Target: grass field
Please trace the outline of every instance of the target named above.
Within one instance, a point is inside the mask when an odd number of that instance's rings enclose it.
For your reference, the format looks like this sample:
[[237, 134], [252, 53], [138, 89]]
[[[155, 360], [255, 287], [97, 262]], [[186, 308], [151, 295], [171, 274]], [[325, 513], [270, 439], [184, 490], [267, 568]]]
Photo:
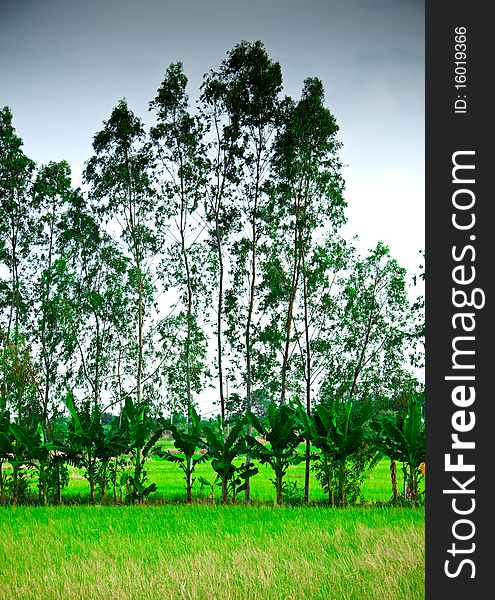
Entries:
[[418, 600], [424, 598], [424, 512], [420, 509], [364, 508], [340, 509], [259, 506], [164, 505], [160, 506], [87, 507], [81, 506], [39, 508], [35, 507], [3, 508], [0, 512], [0, 599], [164, 599], [233, 599]]
[[[158, 489], [144, 506], [88, 506], [89, 488], [81, 470], [71, 468], [71, 480], [63, 495], [64, 503], [84, 503], [57, 507], [0, 507], [0, 599], [89, 599], [140, 599], [297, 600], [419, 600], [424, 598], [424, 510], [379, 506], [391, 497], [388, 460], [381, 461], [367, 476], [363, 489], [365, 504], [351, 508], [333, 509], [322, 505], [325, 496], [312, 473], [310, 496], [315, 506], [273, 506], [274, 492], [269, 467], [259, 466], [260, 473], [252, 479], [252, 505], [224, 506], [207, 502], [209, 491], [200, 492], [198, 482], [194, 487], [195, 504], [186, 506], [182, 473], [175, 465], [154, 456], [146, 465], [149, 481], [157, 483]], [[289, 468], [287, 480], [297, 483], [292, 499], [297, 501], [303, 492], [304, 464]], [[197, 466], [197, 477], [214, 478], [211, 466], [207, 463]]]

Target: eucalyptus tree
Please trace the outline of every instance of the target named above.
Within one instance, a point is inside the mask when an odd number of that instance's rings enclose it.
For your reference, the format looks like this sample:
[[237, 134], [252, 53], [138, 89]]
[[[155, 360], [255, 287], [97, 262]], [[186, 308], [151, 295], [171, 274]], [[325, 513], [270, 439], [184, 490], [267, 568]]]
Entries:
[[23, 362], [22, 351], [18, 356], [18, 349], [24, 346], [27, 322], [30, 309], [29, 283], [33, 272], [32, 256], [36, 220], [31, 205], [31, 190], [35, 163], [24, 154], [22, 141], [15, 131], [12, 112], [7, 106], [0, 109], [0, 322], [1, 350], [2, 354], [0, 380], [0, 410], [4, 409], [13, 401], [15, 405], [14, 410], [19, 410], [21, 399], [18, 386], [12, 384], [13, 365], [18, 362]]
[[[282, 87], [282, 77], [280, 63], [271, 60], [261, 41], [252, 43], [242, 42], [230, 51], [222, 64], [220, 80], [225, 84], [225, 105], [231, 120], [237, 122], [243, 146], [237, 161], [237, 169], [242, 178], [237, 187], [238, 225], [240, 230], [230, 245], [231, 260], [230, 285], [226, 290], [225, 297], [226, 334], [230, 347], [231, 379], [238, 372], [241, 376], [240, 384], [245, 390], [245, 404], [247, 410], [251, 410], [254, 387], [264, 371], [256, 366], [262, 359], [263, 354], [259, 347], [259, 328], [258, 294], [260, 259], [269, 229], [273, 202], [267, 192], [267, 184], [271, 166], [273, 139], [276, 131], [279, 108], [279, 97]], [[246, 500], [250, 499], [249, 477], [246, 482]], [[248, 435], [252, 425], [248, 422]], [[245, 464], [249, 465], [249, 453]]]
[[250, 43], [242, 42], [229, 53], [223, 65], [223, 76], [228, 79], [230, 88], [240, 90], [236, 105], [239, 115], [239, 128], [245, 144], [245, 149], [239, 161], [239, 172], [243, 174], [243, 180], [238, 190], [239, 217], [243, 228], [232, 244], [232, 283], [226, 294], [226, 311], [229, 323], [227, 333], [233, 347], [237, 349], [242, 361], [243, 381], [246, 395], [247, 409], [251, 411], [251, 403], [253, 383], [253, 337], [256, 326], [257, 296], [260, 246], [266, 237], [271, 211], [271, 200], [266, 190], [272, 155], [272, 142], [276, 129], [278, 114], [279, 94], [283, 85], [280, 64], [271, 60], [261, 42]]
[[233, 235], [241, 229], [239, 210], [237, 204], [238, 196], [237, 191], [243, 180], [240, 164], [245, 153], [247, 141], [243, 133], [242, 121], [246, 94], [245, 83], [238, 75], [238, 69], [234, 68], [232, 62], [242, 44], [229, 52], [217, 71], [212, 70], [204, 76], [200, 99], [200, 114], [205, 133], [209, 158], [209, 170], [206, 187], [205, 214], [208, 225], [208, 242], [214, 253], [211, 263], [211, 269], [214, 281], [214, 287], [216, 318], [215, 329], [217, 352], [216, 366], [218, 377], [219, 398], [221, 418], [225, 420], [225, 370], [224, 360], [226, 352], [223, 331], [225, 303], [225, 286], [228, 269], [228, 247]]
[[25, 155], [22, 149], [23, 142], [17, 135], [12, 122], [13, 118], [12, 111], [7, 107], [0, 109], [0, 267], [0, 293], [1, 327], [5, 331], [7, 340], [20, 334], [29, 310], [28, 277], [31, 271], [30, 259], [34, 242], [35, 218], [31, 205], [31, 189], [35, 163]]
[[174, 63], [169, 66], [155, 98], [149, 106], [156, 113], [157, 123], [151, 130], [154, 152], [161, 172], [159, 181], [161, 201], [157, 211], [157, 230], [163, 245], [168, 241], [160, 269], [165, 291], [179, 297], [172, 299], [175, 309], [159, 327], [165, 338], [172, 336], [174, 351], [167, 363], [168, 395], [175, 408], [186, 398], [186, 414], [193, 402], [193, 393], [202, 391], [204, 376], [207, 372], [207, 340], [204, 332], [206, 305], [206, 267], [208, 259], [204, 233], [206, 226], [202, 212], [201, 200], [204, 194], [207, 171], [206, 149], [204, 144], [202, 127], [198, 118], [190, 113], [188, 96], [186, 91], [187, 79], [181, 63]]
[[64, 161], [57, 163], [52, 162], [39, 168], [33, 188], [33, 202], [38, 218], [36, 265], [37, 269], [31, 300], [35, 310], [32, 321], [32, 337], [39, 357], [40, 381], [40, 399], [42, 410], [42, 419], [47, 422], [51, 410], [54, 390], [61, 387], [61, 369], [63, 368], [65, 343], [69, 334], [69, 324], [73, 317], [69, 294], [73, 284], [73, 277], [64, 255], [59, 252], [58, 239], [61, 228], [61, 217], [67, 209], [70, 198], [73, 193], [70, 176], [70, 166]]
[[83, 392], [83, 398], [90, 401], [94, 409], [103, 409], [103, 402], [123, 403], [119, 373], [119, 356], [131, 329], [131, 298], [127, 286], [126, 276], [129, 263], [113, 238], [103, 228], [98, 218], [81, 193], [77, 192], [70, 197], [68, 207], [62, 218], [58, 241], [60, 251], [66, 259], [74, 280], [68, 295], [72, 307], [65, 347], [65, 354], [68, 367], [67, 376], [69, 388], [75, 386]]
[[[341, 145], [337, 139], [338, 126], [333, 115], [325, 105], [323, 84], [316, 78], [305, 79], [300, 101], [296, 102], [287, 97], [283, 104], [274, 149], [271, 188], [273, 203], [271, 224], [272, 240], [267, 246], [263, 264], [263, 307], [271, 316], [266, 322], [264, 336], [271, 355], [278, 354], [280, 361], [279, 376], [273, 386], [279, 392], [281, 402], [285, 403], [288, 386], [295, 394], [304, 390], [307, 414], [311, 412], [312, 390], [319, 376], [313, 360], [318, 344], [319, 332], [327, 320], [331, 319], [333, 310], [332, 287], [336, 274], [345, 267], [346, 258], [342, 243], [337, 237], [338, 230], [345, 221], [344, 212], [343, 185], [338, 154]], [[306, 455], [305, 500], [309, 499], [310, 447], [307, 441]]]
[[266, 336], [279, 354], [281, 363], [278, 387], [282, 404], [286, 401], [291, 358], [297, 347], [293, 324], [298, 305], [298, 294], [303, 287], [302, 300], [307, 302], [309, 267], [313, 248], [319, 235], [332, 236], [345, 221], [344, 215], [343, 182], [340, 172], [341, 165], [338, 156], [340, 145], [336, 137], [338, 129], [334, 116], [324, 104], [324, 92], [322, 82], [316, 78], [307, 78], [304, 82], [301, 98], [297, 103], [289, 98], [285, 100], [281, 116], [281, 122], [275, 142], [273, 162], [271, 192], [275, 199], [273, 207], [273, 221], [274, 239], [264, 261], [264, 304], [272, 316], [266, 327]]
[[121, 100], [113, 110], [108, 120], [104, 122], [103, 129], [94, 136], [93, 145], [94, 154], [87, 164], [84, 175], [85, 181], [90, 187], [90, 197], [96, 212], [108, 226], [118, 230], [124, 255], [130, 260], [127, 275], [127, 284], [133, 293], [133, 320], [135, 331], [126, 348], [127, 364], [124, 374], [133, 382], [126, 389], [135, 396], [138, 407], [151, 400], [151, 394], [143, 395], [146, 361], [151, 362], [155, 351], [144, 327], [153, 307], [154, 289], [154, 260], [157, 250], [156, 231], [154, 225], [154, 210], [155, 200], [151, 179], [152, 155], [142, 122], [128, 107], [125, 100]]

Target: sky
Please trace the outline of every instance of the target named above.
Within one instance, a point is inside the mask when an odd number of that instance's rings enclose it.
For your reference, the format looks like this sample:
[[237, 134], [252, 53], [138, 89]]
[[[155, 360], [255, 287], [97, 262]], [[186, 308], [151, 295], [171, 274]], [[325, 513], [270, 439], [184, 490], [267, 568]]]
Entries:
[[24, 141], [25, 153], [39, 163], [65, 159], [72, 166], [74, 183], [79, 184], [84, 163], [92, 154], [91, 140], [120, 98], [126, 97], [132, 110], [149, 123], [148, 102], [153, 98], [169, 63], [181, 60], [189, 79], [191, 100], [195, 100], [203, 74], [219, 65], [226, 52], [241, 40], [263, 41], [271, 58], [281, 63], [284, 80], [284, 93], [298, 98], [306, 76], [321, 77], [326, 91], [326, 102], [339, 123], [349, 221], [343, 233], [360, 237], [359, 247], [363, 252], [383, 239], [399, 262], [412, 274], [421, 262], [419, 251], [424, 248], [424, 8], [423, 0], [235, 0], [0, 0], [0, 106], [9, 105], [14, 113], [14, 125]]

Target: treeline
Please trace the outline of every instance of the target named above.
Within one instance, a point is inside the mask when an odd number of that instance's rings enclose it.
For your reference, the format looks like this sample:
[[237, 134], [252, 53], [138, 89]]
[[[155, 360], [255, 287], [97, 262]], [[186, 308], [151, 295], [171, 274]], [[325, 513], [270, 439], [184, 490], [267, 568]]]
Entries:
[[[194, 110], [189, 101], [182, 63], [171, 64], [149, 106], [154, 122], [148, 129], [122, 99], [93, 139], [93, 155], [87, 161], [81, 189], [72, 187], [70, 168], [65, 161], [38, 166], [24, 154], [9, 107], [0, 110], [0, 410], [2, 421], [0, 468], [19, 444], [29, 447], [16, 433], [58, 448], [55, 423], [66, 411], [65, 398], [96, 427], [130, 418], [125, 406], [156, 419], [190, 414], [196, 404], [210, 400], [217, 404], [223, 427], [270, 405], [283, 407], [296, 396], [302, 398], [308, 419], [314, 417], [314, 402], [345, 409], [372, 403], [374, 415], [385, 409], [400, 414], [405, 399], [423, 392], [410, 367], [421, 365], [422, 301], [410, 302], [404, 272], [381, 241], [364, 258], [338, 233], [346, 221], [337, 124], [326, 104], [320, 79], [306, 78], [299, 101], [282, 95], [281, 65], [269, 58], [262, 43], [241, 43], [231, 50], [219, 67], [205, 75]], [[310, 445], [306, 451], [306, 499], [309, 492]], [[247, 436], [253, 437], [253, 421], [245, 422]], [[249, 475], [246, 480], [246, 499], [250, 498]], [[58, 451], [48, 451], [51, 461]]]

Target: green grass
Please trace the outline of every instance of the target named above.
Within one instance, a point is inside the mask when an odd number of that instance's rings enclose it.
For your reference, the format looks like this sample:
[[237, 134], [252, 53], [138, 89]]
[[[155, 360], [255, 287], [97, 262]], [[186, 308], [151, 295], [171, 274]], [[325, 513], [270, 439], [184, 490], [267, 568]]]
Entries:
[[424, 511], [420, 509], [378, 508], [356, 507], [342, 510], [317, 507], [302, 507], [182, 505], [167, 504], [151, 506], [124, 506], [4, 507], [0, 512], [0, 599], [164, 599], [254, 599], [397, 600], [418, 600], [424, 598]]

